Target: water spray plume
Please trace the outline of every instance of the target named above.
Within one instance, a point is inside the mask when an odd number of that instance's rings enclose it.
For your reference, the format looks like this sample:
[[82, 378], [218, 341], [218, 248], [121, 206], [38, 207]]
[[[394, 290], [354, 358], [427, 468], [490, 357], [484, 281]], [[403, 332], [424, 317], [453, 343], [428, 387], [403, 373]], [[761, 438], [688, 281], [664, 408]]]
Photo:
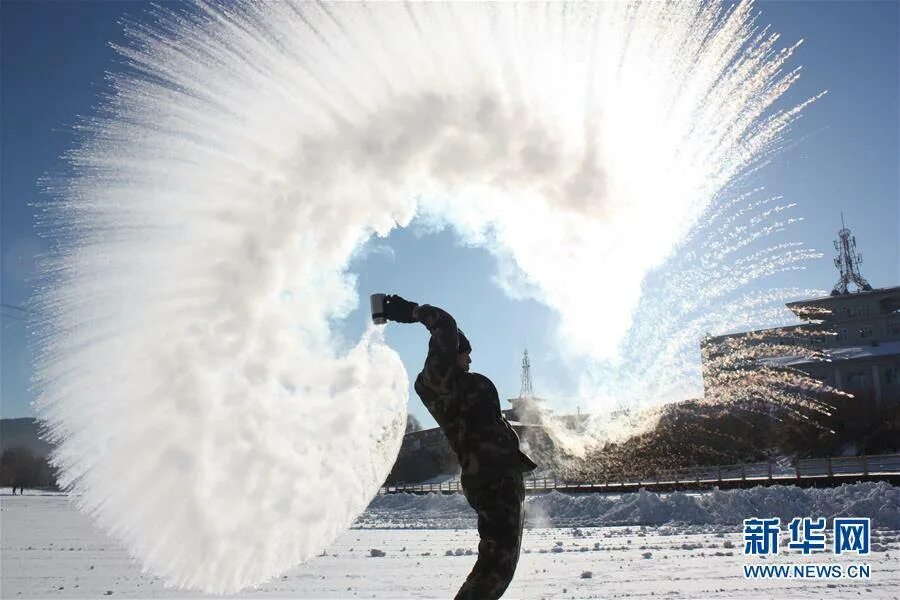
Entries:
[[[45, 262], [37, 298], [39, 412], [59, 445], [52, 458], [80, 506], [166, 582], [209, 592], [233, 592], [262, 582], [319, 553], [361, 513], [393, 465], [403, 433], [409, 379], [398, 357], [372, 328], [350, 350], [341, 349], [332, 328], [359, 303], [349, 260], [362, 244], [418, 217], [451, 226], [514, 267], [507, 291], [536, 297], [560, 314], [560, 346], [599, 365], [594, 375], [621, 371], [648, 354], [636, 352], [635, 333], [687, 295], [691, 277], [715, 275], [744, 240], [779, 229], [761, 209], [747, 208], [761, 220], [738, 233], [721, 217], [722, 233], [702, 228], [722, 205], [725, 186], [769, 159], [802, 106], [780, 109], [774, 106], [798, 75], [785, 67], [794, 47], [780, 50], [776, 36], [756, 23], [752, 4], [649, 3], [555, 4], [335, 4], [271, 2], [154, 10], [151, 24], [127, 24], [129, 42], [117, 49], [127, 61], [102, 109], [82, 124], [83, 142], [67, 156], [74, 175], [49, 184], [56, 196], [42, 217], [56, 248]], [[684, 362], [677, 354], [692, 332], [711, 323], [686, 304], [654, 333], [650, 377], [616, 377], [624, 397], [638, 397], [658, 371]], [[804, 260], [803, 250], [776, 245], [740, 268], [744, 281]], [[683, 279], [662, 285], [663, 296], [653, 301], [644, 278], [669, 262], [682, 265]], [[684, 242], [708, 232], [705, 248], [719, 257], [689, 258]], [[731, 285], [723, 273], [712, 296]], [[597, 396], [599, 376], [584, 383]]]

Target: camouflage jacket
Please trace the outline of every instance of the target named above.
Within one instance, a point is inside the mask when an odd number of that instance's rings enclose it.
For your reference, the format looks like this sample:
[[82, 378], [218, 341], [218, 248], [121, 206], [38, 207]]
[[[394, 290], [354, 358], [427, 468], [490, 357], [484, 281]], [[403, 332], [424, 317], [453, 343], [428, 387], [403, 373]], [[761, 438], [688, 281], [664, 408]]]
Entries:
[[497, 390], [491, 381], [483, 375], [464, 371], [458, 364], [458, 338], [456, 321], [448, 313], [437, 307], [422, 305], [417, 308], [417, 317], [430, 331], [429, 351], [422, 371], [415, 380], [415, 390], [444, 433], [460, 462], [463, 476], [485, 480], [515, 472], [532, 471], [537, 465], [519, 449], [519, 438], [501, 412]]

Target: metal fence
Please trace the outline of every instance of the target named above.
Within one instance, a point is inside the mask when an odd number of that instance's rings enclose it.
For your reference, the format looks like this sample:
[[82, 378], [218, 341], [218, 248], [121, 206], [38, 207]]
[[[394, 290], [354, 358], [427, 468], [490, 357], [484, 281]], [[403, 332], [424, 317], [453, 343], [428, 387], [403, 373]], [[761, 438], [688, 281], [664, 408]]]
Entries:
[[[642, 488], [651, 489], [688, 489], [698, 487], [741, 487], [748, 485], [792, 484], [805, 485], [837, 485], [855, 480], [886, 480], [894, 482], [900, 477], [900, 454], [885, 454], [847, 457], [835, 457], [812, 459], [796, 459], [788, 463], [775, 461], [746, 464], [737, 464], [666, 471], [661, 471], [650, 476], [608, 477], [590, 482], [569, 481], [557, 478], [526, 476], [526, 490], [535, 493], [557, 490], [568, 492], [601, 491], [631, 491]], [[382, 487], [379, 493], [455, 493], [461, 491], [460, 481], [456, 479], [445, 482], [428, 484], [400, 484]]]

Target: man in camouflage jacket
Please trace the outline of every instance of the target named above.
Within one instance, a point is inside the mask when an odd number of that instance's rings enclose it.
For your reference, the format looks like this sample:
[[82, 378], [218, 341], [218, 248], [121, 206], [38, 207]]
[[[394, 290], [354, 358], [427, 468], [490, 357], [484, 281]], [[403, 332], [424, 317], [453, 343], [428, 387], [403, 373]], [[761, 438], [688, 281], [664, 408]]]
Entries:
[[486, 376], [469, 372], [471, 346], [451, 315], [440, 308], [412, 303], [398, 296], [385, 297], [384, 313], [387, 319], [404, 323], [420, 322], [427, 327], [431, 335], [425, 366], [415, 381], [415, 390], [444, 433], [457, 456], [462, 469], [461, 482], [466, 499], [478, 513], [479, 549], [477, 561], [455, 599], [495, 599], [501, 596], [512, 580], [519, 557], [524, 516], [525, 491], [523, 473], [535, 469], [537, 465], [520, 450], [518, 436], [501, 413], [497, 389]]

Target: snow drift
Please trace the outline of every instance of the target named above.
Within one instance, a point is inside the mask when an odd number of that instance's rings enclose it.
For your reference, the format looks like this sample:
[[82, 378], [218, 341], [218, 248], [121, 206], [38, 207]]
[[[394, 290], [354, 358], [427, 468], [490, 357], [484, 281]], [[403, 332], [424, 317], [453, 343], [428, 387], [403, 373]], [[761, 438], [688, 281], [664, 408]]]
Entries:
[[[795, 517], [826, 517], [829, 522], [835, 517], [870, 517], [874, 528], [900, 529], [900, 489], [883, 482], [876, 483], [848, 484], [833, 488], [799, 488], [792, 486], [759, 487], [743, 490], [716, 491], [701, 493], [673, 493], [663, 494], [645, 491], [623, 495], [594, 493], [566, 494], [556, 492], [528, 497], [526, 504], [526, 527], [556, 527], [634, 525], [660, 526], [668, 524], [723, 525], [739, 527], [743, 519], [754, 517], [780, 517], [783, 524]], [[472, 528], [476, 522], [474, 513], [461, 494], [447, 495], [433, 494], [421, 495], [405, 494], [379, 495], [355, 524], [363, 527]]]

